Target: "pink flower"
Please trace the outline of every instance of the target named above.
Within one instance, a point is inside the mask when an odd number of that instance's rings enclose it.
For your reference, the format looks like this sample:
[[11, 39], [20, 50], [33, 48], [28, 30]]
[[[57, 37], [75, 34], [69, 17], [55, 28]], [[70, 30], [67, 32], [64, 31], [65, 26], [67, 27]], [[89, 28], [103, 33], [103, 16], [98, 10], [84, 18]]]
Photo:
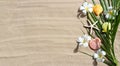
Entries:
[[94, 39], [90, 40], [89, 45], [90, 48], [95, 51], [99, 49], [101, 44], [101, 40], [97, 37]]

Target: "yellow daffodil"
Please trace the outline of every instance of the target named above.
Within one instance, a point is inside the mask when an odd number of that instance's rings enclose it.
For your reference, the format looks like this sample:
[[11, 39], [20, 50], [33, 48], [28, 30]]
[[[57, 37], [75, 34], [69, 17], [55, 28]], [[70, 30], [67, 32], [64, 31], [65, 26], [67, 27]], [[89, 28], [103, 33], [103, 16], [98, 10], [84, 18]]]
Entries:
[[101, 5], [100, 4], [96, 4], [93, 8], [93, 12], [97, 15], [95, 16], [99, 16], [103, 11], [103, 9]]
[[111, 30], [111, 23], [107, 22], [105, 22], [104, 24], [103, 22], [102, 29], [103, 29], [102, 32], [108, 32], [106, 31]]

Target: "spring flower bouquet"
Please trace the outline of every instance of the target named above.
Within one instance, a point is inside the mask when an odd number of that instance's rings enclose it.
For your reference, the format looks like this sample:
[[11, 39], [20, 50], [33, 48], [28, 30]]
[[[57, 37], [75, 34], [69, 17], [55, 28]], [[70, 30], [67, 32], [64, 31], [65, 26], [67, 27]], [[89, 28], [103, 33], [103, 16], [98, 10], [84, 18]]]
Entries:
[[118, 66], [118, 62], [119, 62], [116, 57], [114, 49], [115, 49], [114, 46], [115, 43], [114, 42], [116, 34], [120, 21], [120, 0], [100, 0], [97, 2], [93, 1], [95, 0], [90, 0], [93, 2], [91, 3], [89, 3], [86, 1], [81, 5], [79, 9], [82, 14], [83, 15], [87, 16], [87, 20], [86, 21], [88, 25], [85, 25], [83, 24], [86, 29], [87, 33], [80, 37], [78, 37], [77, 42], [79, 46], [87, 47], [89, 46], [94, 52], [94, 54], [92, 56], [94, 60], [98, 63], [98, 62], [102, 62], [108, 65], [109, 66]]

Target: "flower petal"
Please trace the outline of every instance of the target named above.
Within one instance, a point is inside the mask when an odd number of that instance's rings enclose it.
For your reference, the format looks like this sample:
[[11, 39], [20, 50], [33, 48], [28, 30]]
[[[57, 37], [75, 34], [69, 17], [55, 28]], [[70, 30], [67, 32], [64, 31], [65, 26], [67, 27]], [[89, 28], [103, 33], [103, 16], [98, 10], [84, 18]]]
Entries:
[[101, 51], [102, 55], [106, 55], [106, 52], [105, 51]]
[[88, 7], [91, 8], [94, 6], [92, 4], [88, 4]]
[[106, 59], [102, 59], [102, 62], [106, 61], [104, 60]]
[[100, 62], [104, 62], [105, 61], [104, 57], [106, 54], [106, 52], [100, 49], [99, 48], [95, 54], [94, 52], [94, 56], [93, 56], [95, 60], [96, 58], [96, 61]]
[[77, 39], [77, 42], [83, 42], [84, 39], [80, 37]]
[[97, 50], [97, 54], [98, 54], [103, 50], [99, 49]]
[[102, 28], [103, 29], [102, 32], [107, 32], [108, 24], [108, 22], [104, 22], [106, 23], [103, 23]]
[[100, 58], [97, 58], [96, 60], [97, 62], [101, 62], [104, 61]]
[[84, 47], [88, 47], [88, 43], [84, 43], [83, 45]]
[[96, 58], [98, 58], [98, 54], [96, 52], [93, 57]]
[[89, 10], [88, 8], [89, 12], [93, 12], [93, 8], [89, 8]]
[[81, 5], [80, 10], [84, 10], [86, 8], [82, 6]]
[[108, 23], [108, 30], [111, 30], [111, 23]]
[[110, 15], [107, 13], [105, 17], [108, 19]]
[[87, 11], [85, 10], [81, 11], [85, 14], [83, 15], [86, 15]]
[[85, 2], [83, 4], [84, 7], [88, 6], [88, 4], [89, 3]]
[[79, 43], [79, 46], [82, 46], [83, 44], [84, 43]]
[[111, 6], [107, 8], [109, 9], [110, 10], [114, 7]]

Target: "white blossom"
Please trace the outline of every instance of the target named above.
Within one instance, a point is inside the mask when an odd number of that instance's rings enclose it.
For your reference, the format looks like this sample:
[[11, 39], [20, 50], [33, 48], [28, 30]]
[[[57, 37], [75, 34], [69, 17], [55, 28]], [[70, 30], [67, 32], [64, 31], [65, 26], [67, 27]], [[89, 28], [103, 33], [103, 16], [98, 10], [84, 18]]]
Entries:
[[89, 3], [85, 2], [84, 2], [82, 6], [80, 6], [80, 10], [82, 11], [85, 16], [87, 12], [93, 12], [93, 5]]
[[94, 57], [93, 55], [94, 59], [96, 59], [97, 62], [104, 62], [106, 60], [104, 58], [106, 54], [106, 52], [100, 49], [95, 53], [94, 52]]
[[84, 35], [80, 37], [77, 39], [77, 43], [78, 42], [80, 46], [88, 47], [88, 43], [90, 39], [91, 41], [91, 37], [87, 35]]
[[116, 9], [115, 11], [111, 5], [109, 8], [108, 6], [108, 10], [109, 11], [105, 12], [105, 18], [110, 19], [115, 19], [115, 16], [119, 14], [116, 12]]

